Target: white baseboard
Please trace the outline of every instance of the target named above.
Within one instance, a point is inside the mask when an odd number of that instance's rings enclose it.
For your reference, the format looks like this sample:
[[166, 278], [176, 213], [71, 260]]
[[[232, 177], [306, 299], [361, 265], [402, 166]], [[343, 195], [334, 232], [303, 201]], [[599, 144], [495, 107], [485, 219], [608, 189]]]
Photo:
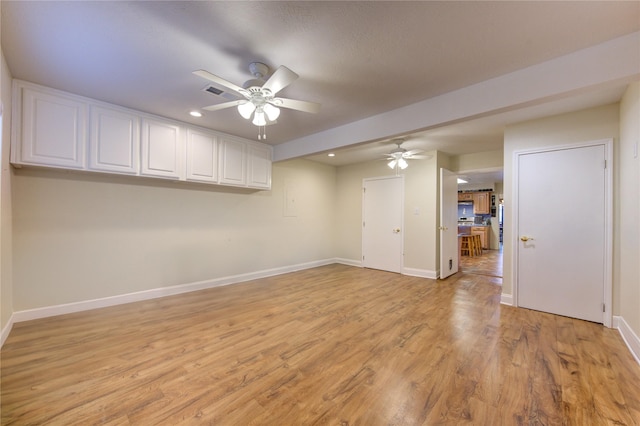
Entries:
[[361, 261], [348, 259], [342, 258], [335, 258], [335, 263], [343, 264], [348, 266], [361, 267], [362, 267], [362, 263]]
[[404, 275], [433, 279], [437, 279], [439, 275], [439, 271], [434, 271], [421, 269], [411, 268], [403, 268], [402, 274]]
[[501, 298], [500, 303], [506, 305], [513, 306], [513, 295], [509, 294], [503, 294], [505, 293], [501, 294]]
[[14, 322], [14, 316], [12, 315], [9, 319], [9, 320], [3, 329], [0, 335], [0, 348], [1, 348], [9, 334], [13, 326]]
[[173, 286], [160, 288], [102, 298], [32, 309], [14, 312], [12, 318], [14, 322], [19, 322], [78, 312], [157, 298], [206, 289], [253, 280], [311, 268], [336, 263], [335, 259], [326, 259], [317, 261], [237, 275]]
[[616, 328], [620, 333], [627, 346], [634, 357], [640, 365], [640, 339], [626, 322], [623, 317], [619, 316], [613, 316], [613, 328]]

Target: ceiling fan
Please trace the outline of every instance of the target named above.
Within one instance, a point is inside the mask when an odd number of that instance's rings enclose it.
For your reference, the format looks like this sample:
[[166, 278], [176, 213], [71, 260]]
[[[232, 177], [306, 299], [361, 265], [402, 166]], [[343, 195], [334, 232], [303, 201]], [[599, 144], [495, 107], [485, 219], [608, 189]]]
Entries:
[[[298, 75], [285, 66], [280, 66], [265, 82], [264, 78], [269, 74], [269, 67], [263, 63], [254, 62], [249, 65], [249, 69], [254, 78], [247, 81], [241, 87], [205, 70], [197, 70], [192, 73], [226, 88], [238, 95], [242, 96], [242, 99], [235, 100], [205, 107], [203, 109], [209, 111], [214, 111], [236, 106], [242, 118], [249, 119], [253, 116], [252, 123], [260, 128], [275, 122], [280, 114], [280, 107], [311, 113], [317, 113], [320, 108], [320, 104], [312, 102], [276, 97], [277, 93], [297, 79]], [[258, 139], [267, 139], [264, 131], [258, 135]]]
[[399, 168], [403, 170], [409, 166], [406, 160], [413, 159], [426, 159], [431, 158], [431, 156], [417, 155], [424, 151], [418, 150], [411, 150], [409, 151], [401, 147], [401, 144], [407, 139], [396, 139], [391, 142], [396, 143], [397, 147], [390, 152], [385, 156], [386, 160], [390, 160], [388, 166], [392, 169], [396, 169], [397, 172]]

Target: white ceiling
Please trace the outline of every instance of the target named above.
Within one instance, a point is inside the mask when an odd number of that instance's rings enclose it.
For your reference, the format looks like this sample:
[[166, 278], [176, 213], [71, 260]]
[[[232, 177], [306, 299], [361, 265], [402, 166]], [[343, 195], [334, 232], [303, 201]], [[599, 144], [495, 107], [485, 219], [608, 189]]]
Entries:
[[[275, 145], [287, 143], [432, 98], [578, 51], [640, 30], [640, 2], [426, 2], [270, 2], [70, 1], [1, 1], [1, 40], [3, 52], [13, 77], [255, 140], [258, 130], [233, 109], [205, 113], [201, 120], [190, 117], [188, 111], [226, 100], [201, 91], [208, 83], [191, 72], [202, 68], [239, 85], [249, 78], [248, 63], [259, 60], [274, 68], [285, 64], [301, 77], [279, 94], [286, 97], [322, 103], [321, 112], [315, 115], [284, 109], [276, 125], [267, 127], [268, 143]], [[501, 149], [503, 128], [507, 123], [618, 101], [627, 81], [618, 85], [499, 114], [422, 132], [407, 132], [406, 149], [439, 150], [454, 154]], [[353, 147], [345, 141], [334, 158], [306, 151], [308, 158], [338, 165], [378, 158], [393, 147], [383, 133]]]

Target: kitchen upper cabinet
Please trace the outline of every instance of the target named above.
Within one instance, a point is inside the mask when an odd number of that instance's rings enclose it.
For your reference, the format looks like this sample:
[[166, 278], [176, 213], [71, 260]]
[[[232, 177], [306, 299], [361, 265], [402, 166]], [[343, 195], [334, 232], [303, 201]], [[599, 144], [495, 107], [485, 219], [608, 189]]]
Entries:
[[224, 184], [238, 186], [247, 186], [247, 145], [245, 142], [227, 138], [221, 138], [219, 148], [219, 183]]
[[491, 192], [474, 192], [473, 195], [473, 204], [474, 214], [490, 214], [490, 198]]
[[473, 201], [473, 193], [469, 192], [462, 192], [458, 193], [458, 201]]
[[272, 150], [270, 146], [261, 144], [259, 145], [250, 144], [248, 147], [248, 186], [254, 188], [267, 189], [271, 189]]
[[184, 178], [184, 163], [185, 155], [183, 133], [180, 127], [175, 124], [158, 120], [150, 119], [143, 119], [142, 124], [142, 137], [141, 174], [148, 176], [178, 179]]
[[89, 156], [89, 170], [129, 174], [139, 174], [140, 131], [139, 120], [137, 116], [115, 109], [97, 106], [91, 106]]
[[202, 131], [191, 129], [187, 129], [187, 163], [186, 180], [214, 183], [218, 182], [218, 145], [217, 138], [214, 134]]
[[86, 126], [85, 128], [87, 104], [76, 99], [58, 94], [52, 94], [33, 90], [27, 86], [20, 86], [14, 85], [14, 92], [18, 111], [15, 115], [14, 130], [12, 153], [12, 162], [19, 164], [29, 164], [76, 169], [85, 169]]

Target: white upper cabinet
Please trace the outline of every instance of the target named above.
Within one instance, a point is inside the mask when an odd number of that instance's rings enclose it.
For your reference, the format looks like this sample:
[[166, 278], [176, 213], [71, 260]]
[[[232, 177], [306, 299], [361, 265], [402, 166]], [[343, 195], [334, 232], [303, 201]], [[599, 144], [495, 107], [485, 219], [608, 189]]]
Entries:
[[77, 169], [85, 168], [86, 124], [86, 104], [73, 98], [36, 91], [28, 87], [22, 87], [14, 90], [19, 106], [21, 101], [22, 107], [20, 112], [21, 122], [15, 128], [19, 133], [13, 138], [22, 141], [19, 145], [14, 144], [12, 160], [18, 163], [30, 164]]
[[139, 167], [140, 134], [139, 121], [137, 116], [115, 109], [96, 106], [91, 106], [89, 164], [90, 170], [129, 174], [139, 174]]
[[250, 187], [262, 189], [271, 189], [272, 149], [270, 146], [261, 144], [249, 144], [248, 149], [248, 186]]
[[239, 186], [247, 186], [247, 175], [246, 171], [247, 161], [247, 145], [245, 142], [228, 138], [221, 138], [219, 149], [219, 182], [223, 184]]
[[191, 129], [187, 129], [187, 163], [186, 180], [214, 183], [218, 181], [217, 163], [218, 159], [218, 152], [217, 139], [214, 134], [202, 131]]
[[11, 161], [14, 165], [32, 165], [106, 173], [122, 174], [262, 189], [271, 189], [272, 146], [220, 133], [215, 131], [168, 119], [18, 80], [13, 81]]
[[183, 178], [185, 153], [184, 148], [184, 142], [181, 129], [178, 125], [163, 121], [150, 119], [142, 119], [142, 138], [141, 175], [168, 178], [179, 179]]

